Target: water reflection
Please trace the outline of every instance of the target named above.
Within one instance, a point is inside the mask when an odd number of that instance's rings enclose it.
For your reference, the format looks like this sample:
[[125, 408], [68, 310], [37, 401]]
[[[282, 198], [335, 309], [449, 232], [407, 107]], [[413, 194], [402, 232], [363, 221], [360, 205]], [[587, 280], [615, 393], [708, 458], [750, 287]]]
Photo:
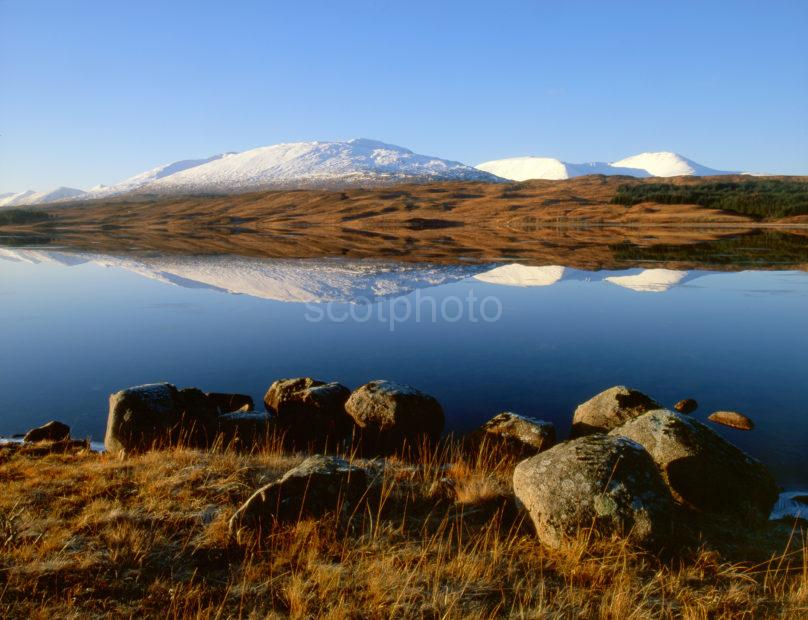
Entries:
[[589, 271], [554, 265], [532, 266], [517, 263], [505, 264], [430, 264], [364, 260], [322, 259], [277, 259], [230, 256], [154, 255], [123, 256], [44, 250], [0, 248], [0, 259], [31, 264], [45, 263], [74, 266], [90, 263], [104, 267], [123, 269], [150, 279], [187, 288], [202, 288], [278, 301], [311, 303], [375, 301], [407, 295], [415, 290], [444, 285], [472, 278], [488, 284], [517, 287], [546, 287], [565, 281], [603, 282], [640, 292], [664, 292], [711, 273], [699, 270], [681, 271], [661, 268]]
[[[272, 380], [286, 376], [313, 375], [354, 387], [377, 377], [413, 384], [436, 396], [446, 408], [448, 428], [464, 432], [504, 409], [553, 420], [563, 437], [575, 406], [606, 387], [624, 383], [645, 391], [667, 406], [686, 396], [699, 400], [698, 420], [717, 409], [738, 409], [756, 420], [756, 429], [749, 434], [722, 428], [716, 430], [768, 464], [783, 484], [808, 484], [808, 422], [804, 416], [808, 393], [808, 273], [751, 271], [733, 273], [659, 268], [596, 271], [512, 263], [446, 265], [334, 259], [300, 260], [210, 256], [108, 254], [0, 247], [0, 434], [17, 433], [56, 417], [70, 423], [78, 436], [103, 436], [107, 395], [123, 386], [166, 380], [185, 386], [250, 394], [258, 403]], [[452, 299], [464, 300], [473, 293], [479, 301], [493, 296], [502, 308], [495, 321], [480, 320], [481, 313], [432, 320], [432, 304], [424, 303], [421, 315], [400, 313], [409, 300], [417, 311], [418, 297], [428, 296], [439, 310]], [[364, 320], [306, 320], [312, 306], [335, 305], [335, 318], [359, 314]]]

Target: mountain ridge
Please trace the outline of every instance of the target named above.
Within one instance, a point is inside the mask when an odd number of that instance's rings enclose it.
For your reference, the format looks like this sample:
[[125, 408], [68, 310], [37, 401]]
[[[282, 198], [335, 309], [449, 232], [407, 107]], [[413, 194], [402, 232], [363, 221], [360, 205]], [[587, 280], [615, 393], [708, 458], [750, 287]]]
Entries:
[[291, 142], [259, 147], [240, 152], [225, 152], [205, 158], [180, 160], [152, 168], [111, 185], [98, 185], [87, 191], [65, 186], [46, 192], [27, 191], [0, 195], [0, 207], [49, 204], [79, 200], [93, 200], [141, 194], [164, 196], [177, 195], [232, 194], [275, 189], [339, 189], [353, 187], [374, 187], [408, 183], [447, 181], [505, 182], [538, 179], [558, 180], [594, 174], [633, 176], [637, 177], [693, 175], [697, 176], [735, 174], [708, 168], [678, 154], [666, 151], [643, 153], [612, 162], [591, 162], [576, 164], [549, 157], [517, 157], [488, 161], [473, 167], [456, 161], [418, 154], [407, 148], [371, 139], [359, 138], [346, 141], [323, 141]]
[[562, 180], [590, 174], [621, 175], [640, 177], [709, 176], [739, 174], [739, 172], [718, 170], [704, 166], [676, 153], [667, 151], [646, 152], [631, 156], [612, 162], [598, 162], [572, 163], [549, 157], [532, 156], [514, 157], [488, 161], [477, 165], [476, 168], [513, 181], [522, 181], [538, 179], [551, 180]]

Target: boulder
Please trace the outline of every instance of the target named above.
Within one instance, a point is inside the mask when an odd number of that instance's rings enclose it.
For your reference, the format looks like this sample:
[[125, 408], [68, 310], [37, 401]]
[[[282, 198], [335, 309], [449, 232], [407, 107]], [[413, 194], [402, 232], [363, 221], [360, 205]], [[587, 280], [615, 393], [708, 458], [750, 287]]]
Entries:
[[359, 501], [365, 496], [369, 483], [367, 472], [343, 459], [331, 456], [318, 455], [310, 457], [275, 481], [259, 489], [238, 509], [229, 522], [230, 532], [235, 534], [240, 528], [268, 528], [277, 523], [294, 521], [307, 516], [316, 517], [331, 511], [349, 513], [355, 509]]
[[134, 452], [178, 444], [203, 445], [211, 440], [217, 429], [218, 410], [202, 391], [192, 388], [180, 390], [168, 383], [157, 383], [128, 388], [110, 395], [105, 447], [110, 452]]
[[549, 547], [559, 547], [564, 540], [578, 535], [583, 529], [604, 537], [617, 536], [625, 537], [637, 544], [650, 545], [661, 543], [670, 535], [672, 499], [656, 466], [643, 447], [624, 437], [598, 434], [568, 441], [521, 462], [516, 466], [513, 476], [514, 493], [519, 503], [526, 508], [534, 524], [540, 541]]
[[307, 447], [311, 449], [333, 448], [350, 440], [353, 434], [353, 421], [345, 410], [345, 404], [350, 394], [350, 389], [338, 383], [331, 383], [312, 385], [296, 390], [285, 390], [279, 393], [273, 401], [277, 415], [278, 430], [284, 435], [285, 444], [298, 448]]
[[229, 413], [239, 411], [254, 411], [254, 404], [253, 400], [250, 396], [236, 393], [226, 393], [210, 392], [205, 394], [215, 407], [216, 406], [220, 414]]
[[679, 401], [674, 405], [674, 409], [679, 412], [685, 414], [689, 414], [693, 412], [698, 408], [698, 404], [696, 400], [691, 398], [687, 398]]
[[30, 443], [44, 441], [60, 441], [69, 439], [70, 435], [70, 427], [62, 422], [56, 421], [51, 421], [39, 427], [29, 430], [25, 435], [23, 441]]
[[573, 418], [571, 437], [579, 437], [596, 433], [605, 433], [621, 425], [628, 420], [641, 415], [649, 411], [662, 408], [661, 406], [646, 395], [636, 390], [623, 386], [615, 386], [600, 393], [576, 408]]
[[718, 411], [709, 415], [707, 419], [712, 422], [739, 430], [751, 430], [754, 428], [754, 424], [752, 420], [746, 416], [740, 413], [732, 411]]
[[180, 417], [177, 437], [177, 441], [186, 445], [197, 446], [205, 446], [211, 442], [216, 433], [219, 410], [215, 403], [203, 392], [196, 388], [184, 388], [178, 390], [179, 396], [178, 404]]
[[709, 428], [690, 417], [667, 410], [657, 410], [628, 421], [622, 426], [611, 431], [610, 435], [628, 437], [644, 447], [658, 466], [674, 498], [688, 507], [703, 511], [738, 516], [757, 514], [764, 517], [768, 515], [778, 495], [778, 488], [774, 479], [766, 467], [718, 435]]
[[425, 441], [433, 442], [438, 440], [442, 432], [444, 424], [444, 414], [442, 408], [436, 399], [410, 386], [384, 380], [376, 380], [363, 385], [352, 393], [345, 404], [345, 409], [357, 426], [361, 449], [366, 452], [387, 454], [421, 445]]
[[552, 447], [556, 441], [556, 433], [554, 423], [509, 412], [504, 412], [497, 415], [483, 425], [473, 437], [474, 443], [478, 445], [484, 441], [489, 445], [495, 447], [515, 456], [525, 458]]
[[220, 415], [217, 419], [217, 433], [224, 446], [244, 448], [252, 447], [266, 442], [276, 429], [273, 418], [265, 412], [245, 411], [237, 411]]
[[298, 378], [280, 379], [273, 382], [264, 396], [264, 404], [267, 411], [273, 413], [277, 413], [278, 406], [281, 401], [289, 395], [298, 391], [317, 386], [324, 385], [325, 382], [319, 381], [309, 377], [300, 377]]

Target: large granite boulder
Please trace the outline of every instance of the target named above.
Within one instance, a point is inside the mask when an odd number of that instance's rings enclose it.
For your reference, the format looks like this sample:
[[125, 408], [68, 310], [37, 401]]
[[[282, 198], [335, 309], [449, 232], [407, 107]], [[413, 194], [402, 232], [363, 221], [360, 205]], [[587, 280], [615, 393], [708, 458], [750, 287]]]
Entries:
[[159, 383], [132, 387], [110, 395], [105, 445], [108, 452], [137, 452], [181, 443], [185, 445], [203, 445], [211, 441], [217, 430], [218, 409], [210, 401], [204, 393], [194, 388], [179, 390], [173, 385], [166, 383]]
[[520, 463], [516, 466], [513, 476], [514, 493], [518, 501], [527, 509], [542, 543], [551, 547], [558, 547], [566, 540], [586, 530], [603, 537], [618, 536], [625, 537], [638, 544], [653, 545], [663, 542], [670, 535], [672, 499], [657, 468], [643, 447], [626, 438], [599, 434], [565, 442]]
[[600, 393], [577, 407], [574, 413], [571, 434], [572, 438], [598, 433], [605, 433], [621, 425], [628, 420], [641, 415], [649, 411], [662, 408], [661, 406], [646, 395], [636, 390], [623, 386], [615, 386]]
[[471, 439], [472, 446], [478, 448], [484, 444], [490, 447], [516, 457], [526, 458], [553, 447], [556, 441], [556, 433], [554, 423], [509, 412], [504, 412], [497, 415], [482, 425], [478, 431], [472, 434]]
[[352, 393], [345, 404], [345, 409], [356, 424], [362, 452], [387, 454], [420, 446], [424, 441], [433, 442], [438, 440], [442, 432], [444, 424], [444, 414], [442, 408], [436, 399], [410, 386], [384, 380], [376, 380], [363, 385]]
[[345, 404], [351, 392], [347, 387], [335, 382], [325, 383], [308, 378], [301, 378], [294, 380], [283, 380], [273, 383], [269, 390], [265, 404], [276, 413], [278, 429], [284, 436], [285, 443], [295, 448], [307, 448], [316, 450], [343, 445], [351, 439], [354, 423], [345, 410]]
[[43, 441], [61, 441], [69, 439], [70, 435], [70, 427], [62, 422], [56, 421], [51, 421], [41, 426], [30, 430], [25, 435], [23, 441], [29, 443], [33, 443]]
[[689, 507], [704, 511], [734, 515], [758, 514], [763, 517], [768, 515], [778, 496], [778, 488], [773, 477], [763, 464], [749, 456], [704, 425], [688, 416], [668, 410], [656, 410], [630, 420], [620, 427], [611, 431], [609, 435], [627, 437], [644, 447], [658, 466], [675, 499]]
[[307, 516], [316, 517], [331, 511], [338, 511], [349, 514], [365, 496], [369, 483], [367, 472], [343, 459], [331, 456], [318, 455], [310, 457], [275, 481], [259, 489], [238, 509], [229, 522], [230, 531], [235, 534], [241, 528], [266, 529], [277, 523], [294, 521]]

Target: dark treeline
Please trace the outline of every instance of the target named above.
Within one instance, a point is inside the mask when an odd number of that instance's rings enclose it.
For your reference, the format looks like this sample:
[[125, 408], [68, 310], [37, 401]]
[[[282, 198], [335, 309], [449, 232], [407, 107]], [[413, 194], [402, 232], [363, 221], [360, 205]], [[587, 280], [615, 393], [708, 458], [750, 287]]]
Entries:
[[645, 202], [653, 202], [661, 204], [696, 204], [710, 208], [734, 212], [756, 218], [777, 218], [795, 215], [808, 214], [808, 182], [792, 180], [766, 179], [750, 179], [746, 181], [707, 181], [695, 184], [679, 185], [668, 183], [638, 184], [621, 185], [611, 203], [630, 206]]
[[40, 222], [50, 219], [49, 215], [43, 212], [23, 209], [0, 209], [0, 225], [26, 224]]

